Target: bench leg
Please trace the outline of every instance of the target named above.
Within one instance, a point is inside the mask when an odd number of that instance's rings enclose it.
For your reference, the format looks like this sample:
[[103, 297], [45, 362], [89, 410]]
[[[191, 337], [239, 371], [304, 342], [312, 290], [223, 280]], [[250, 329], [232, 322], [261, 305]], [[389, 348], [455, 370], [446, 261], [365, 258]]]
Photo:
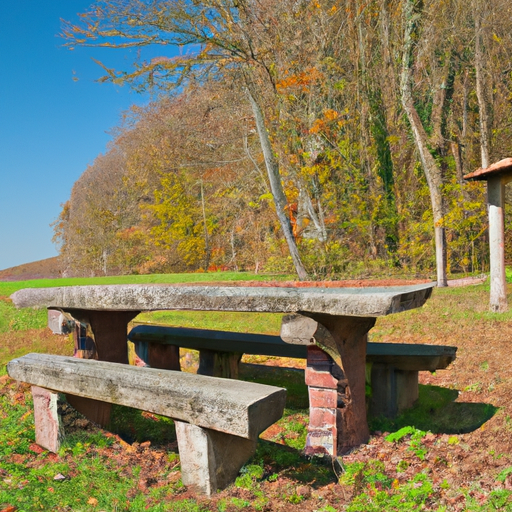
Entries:
[[180, 361], [179, 347], [174, 345], [165, 345], [157, 343], [147, 342], [140, 342], [136, 341], [134, 344], [135, 353], [139, 360], [137, 365], [155, 368], [179, 371], [181, 370]]
[[58, 393], [36, 386], [31, 387], [33, 399], [36, 443], [42, 447], [50, 451], [55, 453], [59, 450], [61, 441], [62, 433], [60, 420], [58, 412]]
[[373, 417], [379, 417], [394, 418], [404, 410], [413, 406], [418, 397], [418, 371], [404, 371], [398, 370], [390, 365], [374, 363], [372, 366], [371, 379], [372, 394], [369, 406], [369, 415]]
[[399, 413], [413, 406], [419, 397], [419, 371], [396, 371], [397, 389], [397, 409]]
[[225, 378], [238, 379], [239, 371], [239, 363], [243, 354], [235, 352], [215, 352], [217, 351], [202, 349], [204, 350], [200, 350], [199, 359], [199, 367], [197, 373], [203, 375]]
[[255, 452], [257, 441], [247, 439], [200, 427], [175, 420], [183, 484], [192, 487], [197, 492], [209, 496], [219, 489], [223, 489], [234, 481], [238, 474], [240, 469]]

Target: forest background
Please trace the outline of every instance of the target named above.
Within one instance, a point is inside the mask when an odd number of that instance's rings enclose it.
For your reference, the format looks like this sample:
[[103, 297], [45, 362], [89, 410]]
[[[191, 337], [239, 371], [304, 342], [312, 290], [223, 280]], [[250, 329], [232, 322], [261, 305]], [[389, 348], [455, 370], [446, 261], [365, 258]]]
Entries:
[[[78, 180], [53, 229], [68, 276], [217, 270], [296, 271], [300, 279], [400, 272], [435, 277], [441, 286], [449, 273], [486, 271], [489, 262], [485, 185], [463, 181], [463, 175], [512, 154], [512, 6], [508, 0], [348, 0], [344, 1], [266, 0], [109, 0], [97, 2], [75, 22], [64, 23], [63, 34], [69, 46], [159, 47], [163, 56], [135, 62], [129, 69], [113, 70], [102, 64], [106, 80], [156, 92], [155, 101], [144, 107], [134, 107], [124, 115], [105, 154], [99, 155]], [[181, 47], [180, 56], [167, 57], [166, 49]]]

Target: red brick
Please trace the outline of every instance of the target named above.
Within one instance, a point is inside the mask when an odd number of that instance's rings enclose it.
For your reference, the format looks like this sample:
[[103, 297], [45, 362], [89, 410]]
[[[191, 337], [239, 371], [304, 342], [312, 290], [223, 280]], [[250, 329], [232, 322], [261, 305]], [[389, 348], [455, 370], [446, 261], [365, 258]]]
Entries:
[[312, 407], [310, 407], [309, 424], [311, 429], [330, 429], [335, 428], [337, 423], [336, 418], [336, 409]]
[[337, 390], [333, 388], [325, 388], [309, 387], [309, 402], [310, 408], [316, 407], [327, 408], [337, 408]]
[[315, 363], [325, 362], [328, 363], [332, 363], [333, 361], [330, 355], [328, 354], [322, 349], [316, 345], [311, 345], [307, 347], [307, 358], [308, 362]]
[[337, 389], [338, 380], [330, 372], [326, 371], [319, 371], [314, 368], [307, 366], [305, 372], [305, 381], [307, 385], [315, 387], [324, 388]]

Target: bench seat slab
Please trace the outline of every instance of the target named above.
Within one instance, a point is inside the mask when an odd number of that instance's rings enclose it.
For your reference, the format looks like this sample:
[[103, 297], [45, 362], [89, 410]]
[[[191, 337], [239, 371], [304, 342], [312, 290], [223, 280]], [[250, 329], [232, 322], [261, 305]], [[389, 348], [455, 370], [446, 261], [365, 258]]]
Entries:
[[286, 399], [286, 390], [277, 387], [192, 374], [177, 371], [135, 367], [123, 364], [44, 354], [30, 354], [10, 361], [7, 366], [8, 374], [14, 379], [55, 391], [135, 408], [249, 439], [254, 439], [282, 416]]

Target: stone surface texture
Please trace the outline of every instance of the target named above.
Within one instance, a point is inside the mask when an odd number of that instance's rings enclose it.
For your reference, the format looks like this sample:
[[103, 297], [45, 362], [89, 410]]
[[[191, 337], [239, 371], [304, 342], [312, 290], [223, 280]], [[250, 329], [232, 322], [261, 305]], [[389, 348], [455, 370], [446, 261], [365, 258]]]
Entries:
[[399, 312], [419, 307], [430, 297], [434, 282], [416, 285], [363, 288], [298, 288], [253, 286], [143, 285], [106, 285], [24, 289], [15, 292], [11, 297], [16, 307], [41, 307], [67, 310], [135, 311], [158, 310], [239, 311], [243, 312], [322, 313], [332, 315], [375, 317]]
[[114, 363], [42, 354], [29, 354], [8, 363], [7, 370], [12, 378], [51, 390], [141, 409], [207, 428], [250, 439], [256, 439], [260, 433], [282, 416], [286, 399], [286, 390], [271, 386], [240, 381], [232, 381], [181, 372], [138, 367]]
[[[366, 417], [365, 376], [367, 333], [375, 325], [376, 317], [400, 312], [422, 306], [430, 296], [435, 283], [403, 284], [396, 286], [351, 286], [346, 283], [237, 283], [231, 284], [129, 285], [85, 286], [17, 290], [11, 297], [17, 307], [44, 307], [62, 310], [86, 324], [93, 334], [95, 346], [95, 356], [102, 361], [127, 363], [126, 344], [126, 323], [140, 311], [157, 310], [268, 312], [297, 315], [286, 328], [285, 341], [306, 345], [308, 350], [316, 347], [333, 358], [330, 370], [318, 369], [319, 361], [308, 363], [306, 374], [308, 384], [314, 388], [335, 390], [337, 394], [337, 407], [313, 407], [306, 451], [312, 454], [320, 453], [338, 456], [368, 441], [369, 433]], [[229, 398], [229, 393], [241, 394], [243, 383], [238, 381], [233, 391], [224, 387], [201, 399], [201, 418], [210, 417], [202, 409], [212, 407], [217, 411], [216, 420], [236, 424], [235, 414], [222, 414], [222, 401]], [[190, 395], [182, 394], [180, 408], [187, 413], [176, 417], [176, 389], [174, 388], [167, 401], [161, 398], [160, 403], [173, 403], [173, 413], [144, 408], [149, 411], [197, 424], [197, 409], [191, 405]], [[125, 401], [132, 387], [121, 390], [111, 386], [116, 382], [105, 369], [103, 379], [94, 380], [93, 387], [103, 390], [101, 397], [92, 393], [90, 397], [110, 402], [112, 388], [116, 397], [122, 393]], [[79, 386], [81, 380], [70, 378], [68, 393], [88, 397], [86, 393], [89, 385]], [[198, 426], [228, 432], [242, 437], [253, 438], [254, 432], [231, 431], [217, 425], [203, 423]], [[137, 388], [137, 397], [129, 405], [136, 408], [141, 403], [151, 403], [150, 397], [143, 394], [144, 383]], [[255, 410], [251, 420], [241, 420], [245, 427], [257, 425], [258, 407], [256, 401], [247, 411]], [[154, 372], [152, 378], [157, 379], [161, 374], [155, 368], [143, 370]], [[232, 373], [231, 364], [228, 360], [222, 367]], [[99, 409], [96, 414], [101, 418], [107, 417]], [[267, 426], [280, 417], [282, 410]], [[235, 410], [231, 404], [225, 411]], [[53, 387], [43, 382], [42, 386]], [[263, 407], [268, 414], [269, 407]], [[192, 378], [188, 373], [184, 378]]]
[[60, 446], [62, 434], [59, 418], [58, 409], [58, 393], [36, 386], [32, 386], [31, 389], [33, 398], [34, 408], [35, 435], [36, 443], [48, 450], [54, 453], [58, 452]]

